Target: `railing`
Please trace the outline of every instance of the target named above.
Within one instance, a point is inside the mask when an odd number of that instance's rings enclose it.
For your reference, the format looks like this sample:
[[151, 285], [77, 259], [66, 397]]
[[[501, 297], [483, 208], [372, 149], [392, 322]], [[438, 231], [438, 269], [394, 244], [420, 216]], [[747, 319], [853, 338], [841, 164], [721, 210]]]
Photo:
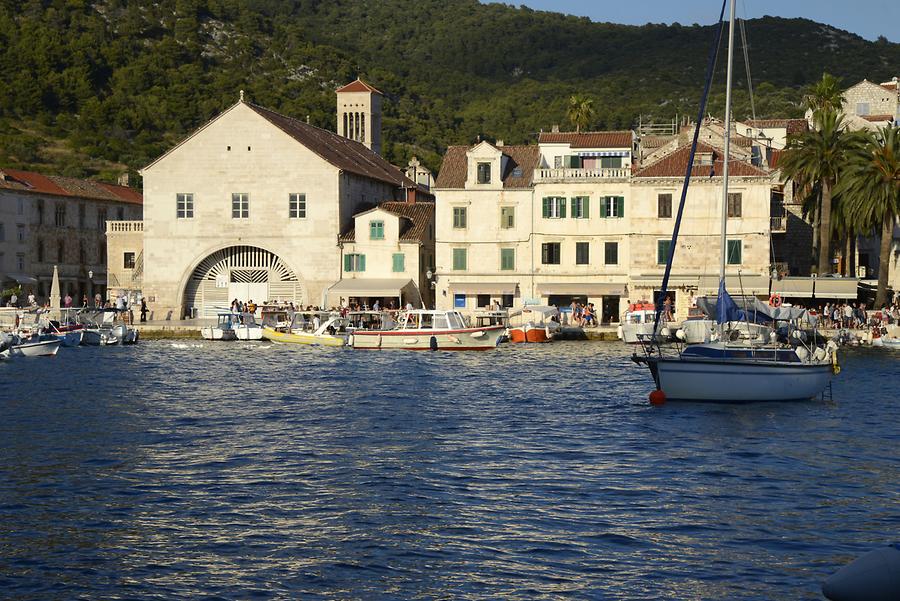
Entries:
[[593, 169], [575, 168], [536, 168], [534, 176], [534, 181], [577, 181], [611, 179], [626, 179], [630, 177], [631, 173], [631, 168], [597, 168]]
[[134, 232], [143, 232], [143, 221], [107, 221], [107, 233]]
[[786, 233], [786, 217], [770, 217], [770, 229], [772, 233]]

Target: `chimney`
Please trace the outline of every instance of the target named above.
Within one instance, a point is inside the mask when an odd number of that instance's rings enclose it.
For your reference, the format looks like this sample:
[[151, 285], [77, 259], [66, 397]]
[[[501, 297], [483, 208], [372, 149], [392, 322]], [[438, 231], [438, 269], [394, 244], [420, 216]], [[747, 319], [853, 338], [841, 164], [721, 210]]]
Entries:
[[406, 202], [412, 204], [416, 204], [416, 199], [417, 193], [416, 188], [406, 188]]
[[559, 133], [559, 126], [558, 124], [554, 124], [551, 129], [551, 133]]
[[129, 175], [127, 171], [119, 175], [118, 179], [117, 180], [118, 185], [127, 187], [129, 184]]
[[496, 146], [499, 148], [504, 146], [504, 142], [502, 139], [498, 139], [496, 142]]

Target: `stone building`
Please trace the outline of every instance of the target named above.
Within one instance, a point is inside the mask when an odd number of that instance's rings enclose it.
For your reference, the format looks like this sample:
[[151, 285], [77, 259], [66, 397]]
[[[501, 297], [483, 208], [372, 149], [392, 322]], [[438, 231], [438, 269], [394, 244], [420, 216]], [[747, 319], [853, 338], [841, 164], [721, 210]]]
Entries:
[[[639, 152], [632, 132], [551, 133], [541, 135], [536, 146], [506, 146], [484, 142], [471, 147], [449, 147], [436, 181], [436, 305], [472, 311], [496, 301], [511, 307], [537, 303], [565, 306], [575, 300], [594, 303], [604, 321], [617, 321], [630, 301], [653, 298], [660, 286], [690, 150], [684, 143], [658, 148], [639, 168], [635, 165]], [[722, 187], [722, 149], [707, 143], [699, 144], [670, 286], [677, 313], [684, 315], [691, 296], [712, 293], [717, 290], [720, 252], [719, 236]], [[768, 295], [771, 264], [771, 196], [778, 183], [770, 170], [755, 164], [749, 148], [741, 158], [734, 158], [731, 167], [727, 248], [729, 289], [748, 294]]]
[[[105, 299], [108, 282], [107, 267], [106, 227], [109, 220], [139, 220], [142, 214], [142, 194], [126, 186], [3, 168], [0, 172], [0, 276], [4, 290], [20, 284], [24, 293], [34, 292], [39, 302], [45, 302], [49, 296], [54, 265], [58, 267], [61, 297], [70, 294], [78, 305], [84, 295], [92, 297], [99, 292]], [[123, 257], [117, 254], [117, 260], [122, 261]]]
[[[365, 144], [377, 148], [380, 138], [380, 93], [358, 80], [338, 91], [339, 135], [251, 103], [243, 98], [143, 169], [145, 208], [141, 231], [115, 232], [143, 248], [142, 291], [156, 319], [176, 319], [186, 316], [212, 316], [236, 298], [246, 301], [291, 301], [300, 305], [329, 306], [329, 290], [345, 277], [343, 248], [339, 235], [349, 229], [360, 209], [387, 201], [428, 200], [429, 195]], [[421, 274], [405, 274], [418, 284]]]
[[843, 110], [846, 115], [858, 117], [872, 122], [895, 123], [900, 122], [900, 92], [898, 92], [898, 80], [896, 76], [889, 81], [878, 84], [865, 79], [847, 89], [843, 94]]

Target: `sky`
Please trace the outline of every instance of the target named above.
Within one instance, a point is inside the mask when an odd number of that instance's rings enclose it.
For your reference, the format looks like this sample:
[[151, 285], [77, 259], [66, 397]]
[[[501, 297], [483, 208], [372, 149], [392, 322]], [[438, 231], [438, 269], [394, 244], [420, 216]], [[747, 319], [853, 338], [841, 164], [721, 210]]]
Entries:
[[[866, 39], [873, 40], [882, 35], [891, 41], [900, 43], [900, 0], [855, 0], [851, 2], [832, 0], [738, 0], [736, 15], [740, 18], [753, 18], [768, 15], [790, 18], [801, 17], [826, 24], [855, 33]], [[545, 10], [589, 17], [595, 21], [640, 25], [648, 23], [667, 23], [678, 22], [684, 25], [698, 24], [707, 25], [716, 21], [722, 0], [520, 0], [516, 1], [506, 0], [505, 4], [526, 5], [537, 10]]]

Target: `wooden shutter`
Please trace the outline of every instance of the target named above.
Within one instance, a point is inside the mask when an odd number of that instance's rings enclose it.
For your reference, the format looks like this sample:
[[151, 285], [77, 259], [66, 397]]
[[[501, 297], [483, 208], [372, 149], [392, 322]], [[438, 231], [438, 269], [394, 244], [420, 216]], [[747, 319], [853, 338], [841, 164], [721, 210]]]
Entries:
[[590, 218], [590, 212], [589, 208], [590, 206], [589, 197], [585, 196], [586, 197], [581, 197], [582, 201], [582, 218]]
[[350, 272], [352, 267], [352, 255], [348, 254], [344, 256], [344, 271], [346, 272]]
[[570, 199], [571, 207], [571, 214], [572, 218], [577, 217], [577, 209], [578, 197], [574, 197]]
[[550, 217], [550, 198], [544, 196], [542, 206], [542, 215], [545, 219]]
[[542, 263], [544, 264], [548, 264], [549, 262], [549, 244], [547, 243], [543, 243], [542, 246]]
[[565, 218], [566, 216], [566, 205], [565, 198], [561, 198], [558, 200], [559, 212], [559, 217], [561, 218]]
[[365, 271], [366, 265], [366, 258], [364, 254], [360, 254], [362, 255], [359, 255], [359, 266], [358, 271], [363, 272]]
[[617, 217], [621, 218], [624, 217], [624, 197], [616, 197], [617, 207]]
[[606, 218], [608, 214], [608, 197], [600, 197], [600, 218]]

